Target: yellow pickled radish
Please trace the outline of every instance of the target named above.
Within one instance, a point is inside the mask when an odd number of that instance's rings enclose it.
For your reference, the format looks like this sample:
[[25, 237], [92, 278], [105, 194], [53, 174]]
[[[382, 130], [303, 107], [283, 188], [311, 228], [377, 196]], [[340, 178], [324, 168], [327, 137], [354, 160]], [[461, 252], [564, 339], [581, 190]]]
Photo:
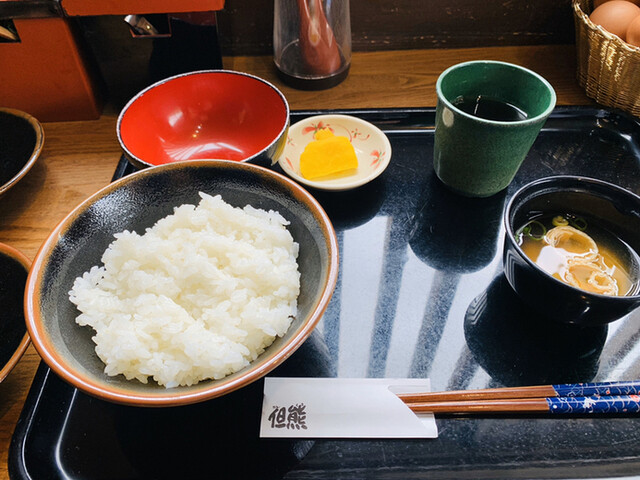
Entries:
[[307, 179], [311, 179], [329, 176], [329, 175], [344, 174], [351, 170], [357, 168], [358, 164], [356, 153], [354, 148], [347, 137], [335, 136], [330, 129], [326, 128], [317, 131], [314, 136], [314, 140], [309, 143], [305, 148], [300, 158], [300, 168], [302, 176]]
[[323, 128], [318, 130], [314, 133], [314, 139], [317, 140], [321, 140], [329, 138], [334, 137], [334, 135], [331, 129], [327, 128]]

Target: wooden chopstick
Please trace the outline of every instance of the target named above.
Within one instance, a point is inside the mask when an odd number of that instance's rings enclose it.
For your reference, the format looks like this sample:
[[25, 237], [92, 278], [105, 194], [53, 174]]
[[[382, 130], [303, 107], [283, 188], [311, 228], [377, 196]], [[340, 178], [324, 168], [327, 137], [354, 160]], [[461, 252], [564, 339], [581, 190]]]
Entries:
[[621, 382], [607, 382], [547, 385], [512, 387], [472, 390], [463, 390], [406, 394], [397, 394], [406, 403], [461, 401], [503, 399], [542, 398], [553, 397], [585, 397], [597, 395], [611, 396], [620, 395], [640, 395], [640, 381], [623, 381]]
[[397, 394], [413, 412], [452, 413], [538, 413], [542, 412], [563, 414], [616, 413], [640, 413], [640, 382], [632, 381], [630, 382], [612, 382], [569, 384], [545, 385], [521, 387], [509, 387], [490, 389], [416, 393], [412, 394]]
[[528, 413], [577, 414], [640, 414], [640, 398], [636, 395], [618, 395], [616, 396], [565, 397], [530, 398], [486, 400], [456, 401], [410, 403], [406, 405], [416, 413], [469, 413], [473, 414]]
[[523, 413], [530, 412], [549, 412], [549, 406], [545, 398], [524, 398], [520, 399], [475, 400], [463, 401], [447, 401], [407, 403], [407, 406], [416, 413], [504, 413], [519, 412]]
[[537, 398], [542, 398], [556, 395], [551, 385], [545, 385], [543, 386], [517, 387], [509, 387], [478, 390], [465, 390], [434, 392], [428, 392], [408, 394], [397, 394], [407, 404], [427, 402], [447, 402], [481, 400], [514, 399]]

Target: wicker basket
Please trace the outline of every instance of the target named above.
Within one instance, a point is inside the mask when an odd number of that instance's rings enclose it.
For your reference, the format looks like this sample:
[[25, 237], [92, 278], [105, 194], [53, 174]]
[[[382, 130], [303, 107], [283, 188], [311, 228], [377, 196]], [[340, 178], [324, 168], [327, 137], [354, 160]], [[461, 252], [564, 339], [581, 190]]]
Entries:
[[588, 17], [592, 10], [592, 0], [572, 0], [576, 31], [578, 82], [585, 89], [588, 96], [603, 105], [624, 110], [635, 115], [640, 115], [640, 48], [630, 45], [591, 22]]

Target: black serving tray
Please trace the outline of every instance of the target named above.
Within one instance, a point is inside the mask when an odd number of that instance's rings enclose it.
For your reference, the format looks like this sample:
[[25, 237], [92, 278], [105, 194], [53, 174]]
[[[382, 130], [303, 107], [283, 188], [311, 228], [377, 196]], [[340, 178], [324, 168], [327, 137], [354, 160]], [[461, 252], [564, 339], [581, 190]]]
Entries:
[[[504, 231], [500, 220], [505, 203], [517, 188], [536, 178], [559, 174], [577, 174], [607, 180], [640, 194], [640, 126], [637, 119], [618, 112], [588, 107], [559, 107], [553, 113], [509, 189], [488, 199], [467, 199], [451, 194], [435, 177], [432, 166], [434, 109], [340, 111], [369, 120], [387, 133], [393, 148], [391, 164], [380, 178], [358, 189], [342, 193], [312, 191], [331, 217], [336, 229], [341, 253], [338, 285], [327, 312], [313, 334], [294, 355], [270, 375], [277, 376], [406, 377], [430, 378], [434, 390], [636, 379], [640, 377], [640, 310], [603, 328], [584, 328], [554, 323], [524, 307], [506, 284], [502, 271], [501, 256]], [[226, 396], [188, 407], [146, 409], [106, 403], [75, 390], [41, 363], [16, 428], [9, 453], [9, 471], [13, 479], [135, 479], [139, 478], [320, 479], [449, 479], [540, 478], [551, 479], [633, 477], [640, 475], [640, 430], [637, 417], [553, 417], [549, 415], [505, 416], [438, 416], [439, 438], [426, 440], [262, 439], [258, 437], [263, 381], [259, 381]], [[117, 167], [115, 178], [134, 171], [123, 159]], [[293, 112], [292, 123], [304, 117], [322, 112]]]

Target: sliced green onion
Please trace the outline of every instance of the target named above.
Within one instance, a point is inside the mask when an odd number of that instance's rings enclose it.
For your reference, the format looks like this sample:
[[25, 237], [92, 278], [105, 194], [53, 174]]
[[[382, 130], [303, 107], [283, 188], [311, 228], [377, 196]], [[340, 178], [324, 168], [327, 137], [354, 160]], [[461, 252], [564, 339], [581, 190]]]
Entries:
[[586, 230], [588, 225], [585, 219], [581, 217], [572, 217], [570, 221], [571, 225], [575, 228], [581, 231], [585, 231]]
[[556, 216], [552, 219], [552, 224], [555, 226], [565, 226], [569, 225], [569, 221], [564, 217], [560, 215]]
[[546, 228], [543, 224], [536, 220], [534, 220], [525, 225], [522, 229], [522, 234], [527, 236], [533, 239], [538, 241], [543, 239], [547, 232]]

